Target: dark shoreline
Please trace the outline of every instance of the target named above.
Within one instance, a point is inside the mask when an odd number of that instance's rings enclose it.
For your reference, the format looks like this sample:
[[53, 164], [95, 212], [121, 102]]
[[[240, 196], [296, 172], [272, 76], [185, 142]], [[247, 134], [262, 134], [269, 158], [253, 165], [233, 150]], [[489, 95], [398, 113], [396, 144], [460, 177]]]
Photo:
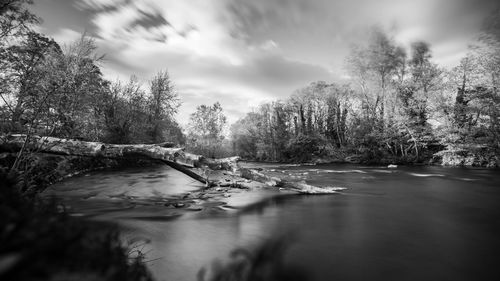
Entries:
[[493, 165], [475, 165], [474, 163], [470, 165], [462, 164], [458, 165], [442, 164], [442, 161], [434, 161], [431, 159], [422, 162], [406, 161], [350, 161], [343, 159], [331, 159], [325, 160], [325, 158], [321, 158], [308, 162], [280, 161], [252, 160], [245, 159], [241, 159], [241, 162], [266, 164], [289, 165], [294, 165], [315, 166], [337, 164], [350, 164], [354, 165], [375, 166], [402, 165], [400, 166], [430, 166], [443, 167], [458, 168], [462, 167], [467, 168], [481, 168], [496, 169], [500, 168], [499, 164]]

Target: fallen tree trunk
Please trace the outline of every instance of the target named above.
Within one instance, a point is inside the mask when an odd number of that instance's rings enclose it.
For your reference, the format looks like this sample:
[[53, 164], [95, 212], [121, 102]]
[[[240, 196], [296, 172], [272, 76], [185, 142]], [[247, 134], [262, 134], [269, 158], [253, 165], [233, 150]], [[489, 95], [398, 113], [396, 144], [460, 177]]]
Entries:
[[280, 178], [267, 175], [264, 172], [253, 169], [241, 168], [238, 165], [239, 157], [233, 157], [217, 159], [211, 159], [202, 156], [184, 152], [184, 148], [173, 148], [168, 144], [107, 144], [99, 142], [90, 142], [78, 140], [64, 139], [51, 137], [29, 136], [19, 134], [15, 135], [0, 136], [0, 152], [18, 152], [22, 150], [29, 151], [32, 153], [44, 153], [73, 156], [96, 157], [114, 158], [151, 159], [160, 161], [175, 169], [208, 186], [215, 185], [216, 180], [213, 182], [208, 179], [209, 170], [226, 170], [234, 172], [239, 171], [242, 177], [248, 179], [264, 183], [269, 186], [274, 186], [287, 188], [301, 193], [312, 194], [322, 194], [335, 193], [346, 188], [336, 187], [318, 187], [309, 185], [304, 182], [288, 181]]
[[26, 135], [18, 134], [14, 135], [0, 136], [0, 152], [18, 152], [24, 147], [31, 152], [75, 156], [95, 157], [118, 158], [137, 158], [158, 160], [206, 185], [211, 184], [204, 175], [199, 174], [188, 168], [188, 166], [215, 169], [236, 170], [237, 166], [238, 157], [234, 157], [221, 159], [210, 159], [197, 155], [185, 153], [183, 148], [179, 148], [163, 147], [166, 145], [146, 144], [107, 144], [99, 142], [91, 142], [50, 137], [32, 136], [27, 137]]
[[199, 155], [183, 152], [182, 157], [177, 159], [177, 162], [181, 163], [181, 164], [189, 167], [198, 168], [208, 167], [209, 169], [216, 170], [229, 170], [234, 171], [238, 169], [237, 163], [240, 159], [240, 157], [236, 156], [218, 159], [209, 158]]

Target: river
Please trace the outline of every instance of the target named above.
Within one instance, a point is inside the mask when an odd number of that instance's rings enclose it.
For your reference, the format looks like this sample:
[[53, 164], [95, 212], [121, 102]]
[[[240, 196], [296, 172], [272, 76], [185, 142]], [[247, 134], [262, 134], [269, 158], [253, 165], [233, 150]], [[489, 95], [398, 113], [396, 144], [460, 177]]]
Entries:
[[124, 237], [131, 239], [137, 237], [150, 240], [146, 247], [148, 264], [157, 280], [196, 280], [196, 273], [203, 266], [209, 265], [215, 258], [224, 259], [234, 247], [250, 247], [268, 238], [285, 233], [295, 233], [294, 238], [287, 251], [286, 261], [307, 271], [312, 280], [500, 280], [498, 262], [500, 255], [500, 171], [487, 169], [430, 167], [400, 167], [393, 169], [351, 165], [296, 166], [265, 164], [267, 169], [301, 178], [314, 185], [348, 187], [342, 194], [313, 196], [289, 196], [267, 201], [244, 210], [199, 215], [195, 210], [166, 220], [158, 214], [171, 214], [172, 210], [162, 206], [162, 198], [202, 187], [182, 174], [167, 167], [161, 167], [96, 172], [68, 179], [51, 187], [44, 193], [48, 196], [55, 195], [63, 201], [74, 215], [91, 217], [95, 219], [116, 222], [123, 228]]

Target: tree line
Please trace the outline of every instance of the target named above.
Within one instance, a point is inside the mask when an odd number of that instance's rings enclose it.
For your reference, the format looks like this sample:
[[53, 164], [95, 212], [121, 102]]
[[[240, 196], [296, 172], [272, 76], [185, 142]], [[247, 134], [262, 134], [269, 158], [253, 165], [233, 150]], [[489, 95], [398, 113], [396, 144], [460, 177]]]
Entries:
[[42, 20], [27, 10], [31, 0], [10, 0], [0, 6], [0, 132], [5, 135], [16, 133], [34, 134], [112, 143], [152, 143], [171, 142], [176, 145], [185, 145], [191, 151], [213, 157], [224, 154], [221, 143], [224, 138], [224, 130], [227, 122], [219, 102], [211, 106], [200, 105], [191, 116], [185, 133], [174, 117], [181, 103], [168, 71], [164, 70], [159, 71], [144, 84], [134, 75], [127, 81], [109, 81], [104, 78], [101, 69], [104, 62], [104, 56], [98, 54], [96, 40], [84, 33], [81, 38], [68, 45], [61, 46], [52, 39], [38, 32], [34, 28]]
[[319, 81], [297, 90], [286, 100], [263, 104], [232, 125], [231, 129], [234, 151], [247, 159], [273, 161], [347, 161], [370, 163], [416, 163], [438, 161], [452, 165], [483, 165], [498, 166], [500, 162], [500, 119], [500, 96], [498, 91], [500, 68], [500, 42], [498, 17], [492, 17], [488, 21], [479, 39], [457, 66], [447, 71], [433, 61], [430, 43], [422, 41], [413, 42], [408, 50], [402, 47], [386, 32], [380, 28], [373, 28], [367, 42], [352, 47], [345, 64], [350, 78], [348, 83], [343, 85]]
[[416, 41], [408, 48], [401, 46], [382, 28], [373, 28], [366, 42], [353, 46], [346, 62], [349, 83], [342, 84], [319, 81], [296, 90], [289, 99], [263, 104], [232, 125], [229, 135], [226, 131], [227, 120], [219, 103], [199, 106], [191, 116], [185, 132], [173, 117], [180, 106], [180, 99], [167, 70], [158, 71], [145, 85], [134, 75], [127, 81], [107, 81], [102, 74], [103, 56], [98, 55], [96, 42], [84, 33], [78, 41], [61, 47], [52, 39], [34, 30], [40, 19], [25, 9], [30, 0], [13, 0], [0, 7], [0, 130], [2, 134], [19, 133], [36, 134], [114, 143], [155, 143], [167, 141], [186, 146], [190, 151], [212, 157], [219, 157], [234, 154], [253, 160], [278, 161], [333, 161], [418, 163], [441, 160], [450, 164], [498, 165], [500, 100], [498, 90], [500, 66], [500, 26], [496, 13], [488, 19], [477, 41], [457, 66], [450, 70], [445, 69], [434, 62], [429, 42]]

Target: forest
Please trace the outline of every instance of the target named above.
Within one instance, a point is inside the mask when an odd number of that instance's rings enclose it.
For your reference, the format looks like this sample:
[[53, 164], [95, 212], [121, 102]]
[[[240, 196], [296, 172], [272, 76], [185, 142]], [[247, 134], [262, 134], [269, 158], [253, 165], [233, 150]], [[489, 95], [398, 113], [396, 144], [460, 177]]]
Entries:
[[294, 162], [431, 163], [455, 165], [498, 166], [500, 97], [498, 91], [498, 78], [500, 70], [499, 21], [494, 15], [487, 19], [480, 35], [460, 64], [449, 70], [434, 63], [430, 44], [423, 41], [413, 42], [409, 48], [398, 45], [391, 34], [379, 27], [373, 27], [365, 43], [351, 46], [350, 54], [345, 61], [346, 74], [349, 78], [346, 83], [317, 81], [296, 90], [289, 98], [260, 105], [229, 127], [221, 104], [201, 105], [192, 113], [187, 127], [183, 129], [175, 119], [175, 115], [182, 101], [166, 67], [144, 83], [134, 76], [127, 81], [109, 81], [104, 78], [101, 69], [105, 64], [105, 54], [100, 54], [94, 39], [86, 34], [71, 44], [61, 46], [52, 39], [36, 31], [36, 25], [42, 20], [25, 8], [29, 1], [12, 1], [13, 5], [4, 5], [1, 10], [0, 57], [1, 74], [0, 79], [0, 130], [3, 135], [22, 133], [112, 143], [152, 143], [169, 142], [187, 147], [189, 151], [212, 157], [239, 155], [248, 160]]
[[351, 82], [346, 84], [330, 83], [322, 81], [315, 82], [295, 91], [290, 98], [262, 105], [231, 126], [232, 139], [236, 153], [246, 158], [263, 161], [326, 162], [399, 163], [424, 163], [429, 164], [489, 166], [494, 167], [499, 166], [499, 127], [500, 97], [498, 92], [500, 68], [500, 54], [499, 19], [492, 16], [485, 25], [483, 33], [456, 67], [448, 71], [433, 62], [432, 47], [424, 41], [413, 42], [408, 50], [397, 44], [389, 34], [380, 28], [373, 28], [369, 40], [361, 45], [353, 46], [345, 64]]

